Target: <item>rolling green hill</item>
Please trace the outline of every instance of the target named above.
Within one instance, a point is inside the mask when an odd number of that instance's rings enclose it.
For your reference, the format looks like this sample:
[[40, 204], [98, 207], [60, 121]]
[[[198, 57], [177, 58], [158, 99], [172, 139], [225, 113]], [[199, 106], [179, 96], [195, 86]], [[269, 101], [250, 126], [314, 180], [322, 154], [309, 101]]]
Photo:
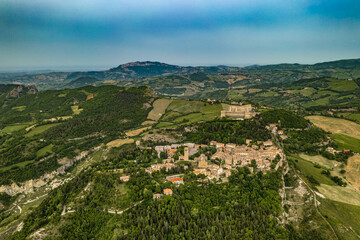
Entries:
[[74, 89], [44, 91], [33, 94], [26, 94], [15, 98], [8, 95], [11, 91], [20, 86], [0, 86], [2, 90], [0, 108], [0, 185], [15, 182], [22, 182], [26, 180], [39, 177], [46, 172], [53, 171], [60, 167], [59, 160], [65, 158], [73, 158], [81, 151], [87, 150], [116, 138], [125, 136], [125, 131], [136, 127], [146, 120], [148, 113], [151, 109], [151, 104], [155, 97], [152, 90], [146, 87], [138, 87], [126, 88], [111, 86], [94, 87], [90, 86]]
[[[80, 87], [89, 84], [94, 84], [101, 85], [110, 83], [121, 86], [135, 86], [144, 85], [152, 87], [160, 94], [178, 96], [192, 96], [199, 92], [206, 91], [212, 91], [227, 88], [234, 89], [261, 83], [292, 82], [297, 80], [324, 77], [343, 79], [356, 79], [360, 78], [360, 59], [351, 59], [320, 63], [312, 65], [300, 64], [282, 64], [259, 66], [240, 67], [214, 66], [209, 67], [205, 66], [191, 67], [173, 65], [157, 62], [136, 62], [119, 65], [120, 66], [104, 71], [74, 72], [57, 72], [33, 74], [26, 73], [20, 74], [0, 74], [0, 83], [7, 83], [17, 82], [25, 84], [36, 84], [41, 90], [48, 89], [61, 89], [67, 87]], [[179, 81], [177, 81], [182, 79], [182, 89], [179, 88]], [[178, 77], [184, 75], [184, 79]], [[170, 90], [176, 88], [177, 90]]]
[[[261, 84], [244, 89], [241, 92], [230, 90], [228, 96], [232, 99], [246, 99], [267, 106], [272, 106], [291, 109], [301, 109], [319, 107], [326, 107], [324, 108], [347, 106], [359, 106], [360, 98], [360, 88], [354, 80], [349, 80], [330, 78], [313, 78], [311, 79], [305, 79], [287, 83], [277, 84]], [[254, 89], [257, 91], [250, 91]]]

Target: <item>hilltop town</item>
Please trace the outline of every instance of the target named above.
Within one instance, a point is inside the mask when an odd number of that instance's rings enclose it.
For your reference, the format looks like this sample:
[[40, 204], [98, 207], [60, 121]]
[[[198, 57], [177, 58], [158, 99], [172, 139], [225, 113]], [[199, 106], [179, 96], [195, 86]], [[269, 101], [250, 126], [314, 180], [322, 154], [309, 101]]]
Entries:
[[[191, 143], [175, 144], [160, 146], [154, 146], [158, 156], [161, 160], [161, 163], [153, 164], [150, 167], [146, 168], [146, 172], [150, 173], [163, 170], [167, 172], [180, 164], [186, 163], [190, 163], [193, 168], [192, 172], [196, 175], [202, 174], [204, 178], [210, 181], [219, 181], [226, 182], [233, 171], [236, 171], [237, 167], [248, 167], [251, 173], [261, 171], [265, 173], [272, 169], [276, 170], [281, 167], [284, 156], [283, 151], [274, 145], [271, 140], [265, 141], [258, 141], [254, 143], [251, 139], [246, 139], [246, 145], [226, 144], [220, 143], [212, 140], [209, 145]], [[178, 185], [184, 184], [184, 180], [181, 175], [166, 176], [166, 180]], [[185, 164], [184, 169], [189, 168]]]

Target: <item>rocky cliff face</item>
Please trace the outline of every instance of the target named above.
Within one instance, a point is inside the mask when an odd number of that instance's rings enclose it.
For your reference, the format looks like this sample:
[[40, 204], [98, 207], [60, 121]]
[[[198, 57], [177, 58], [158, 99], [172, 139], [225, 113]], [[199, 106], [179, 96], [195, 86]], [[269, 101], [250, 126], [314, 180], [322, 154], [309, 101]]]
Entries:
[[65, 174], [66, 169], [71, 167], [76, 162], [87, 157], [90, 151], [92, 152], [100, 149], [103, 145], [95, 147], [89, 151], [84, 151], [72, 159], [63, 158], [57, 161], [62, 165], [55, 171], [45, 174], [39, 178], [26, 181], [18, 184], [14, 182], [10, 185], [4, 185], [0, 186], [0, 193], [5, 193], [11, 196], [14, 196], [18, 194], [27, 194], [32, 193], [38, 188], [42, 187], [46, 185], [48, 190], [53, 189], [61, 185], [65, 182], [70, 178], [60, 179], [57, 176]]
[[17, 86], [15, 85], [14, 89], [9, 92], [7, 96], [8, 97], [13, 98], [17, 98], [24, 95], [29, 94], [34, 94], [38, 93], [38, 90], [35, 85], [17, 85]]

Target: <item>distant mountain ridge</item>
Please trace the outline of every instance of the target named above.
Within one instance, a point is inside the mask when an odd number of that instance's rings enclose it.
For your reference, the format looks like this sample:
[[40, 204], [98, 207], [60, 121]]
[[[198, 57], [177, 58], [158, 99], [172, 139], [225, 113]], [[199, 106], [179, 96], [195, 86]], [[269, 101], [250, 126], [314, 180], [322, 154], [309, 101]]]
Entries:
[[[40, 90], [49, 89], [58, 89], [79, 87], [87, 85], [92, 85], [113, 84], [121, 86], [133, 86], [144, 85], [153, 87], [157, 83], [152, 82], [152, 85], [148, 85], [148, 78], [166, 78], [166, 84], [168, 89], [174, 87], [173, 82], [178, 80], [182, 76], [191, 81], [191, 75], [200, 73], [214, 76], [205, 80], [205, 86], [212, 88], [218, 86], [226, 87], [228, 85], [226, 82], [232, 79], [231, 75], [240, 77], [238, 80], [235, 76], [235, 82], [241, 83], [239, 79], [246, 79], [241, 84], [253, 84], [259, 81], [264, 83], [279, 82], [286, 82], [318, 77], [333, 77], [343, 79], [351, 78], [354, 79], [360, 78], [358, 70], [360, 67], [360, 59], [348, 59], [328, 62], [318, 63], [312, 65], [306, 64], [287, 64], [287, 63], [271, 65], [254, 65], [246, 67], [212, 66], [181, 66], [153, 61], [139, 61], [122, 64], [116, 67], [103, 71], [71, 72], [56, 72], [35, 74], [19, 75], [0, 73], [0, 83], [7, 83], [36, 84]], [[229, 78], [222, 78], [223, 83], [218, 82], [213, 84], [207, 82], [217, 81], [220, 75], [229, 75]], [[184, 84], [189, 81], [182, 81]], [[186, 87], [186, 84], [180, 87]]]
[[287, 63], [274, 64], [266, 65], [255, 65], [244, 67], [246, 69], [255, 69], [253, 68], [264, 70], [274, 69], [283, 70], [294, 70], [305, 69], [305, 68], [309, 69], [314, 69], [335, 68], [345, 68], [347, 69], [360, 68], [360, 58], [356, 59], [347, 59], [331, 61], [312, 64]]

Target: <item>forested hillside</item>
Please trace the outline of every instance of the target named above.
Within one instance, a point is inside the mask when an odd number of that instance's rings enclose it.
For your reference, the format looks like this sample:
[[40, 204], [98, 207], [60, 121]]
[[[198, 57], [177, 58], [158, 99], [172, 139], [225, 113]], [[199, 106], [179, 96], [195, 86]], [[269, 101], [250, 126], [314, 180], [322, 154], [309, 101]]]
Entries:
[[[220, 117], [220, 112], [233, 104], [230, 100], [215, 101], [160, 98], [148, 87], [87, 86], [73, 89], [23, 92], [12, 97], [9, 93], [19, 86], [1, 86], [0, 145], [0, 235], [7, 239], [43, 238], [62, 239], [83, 238], [106, 239], [173, 239], [177, 238], [204, 239], [334, 239], [338, 236], [353, 237], [359, 230], [355, 217], [349, 214], [352, 210], [360, 215], [360, 196], [353, 187], [358, 183], [353, 169], [356, 164], [357, 148], [352, 145], [353, 138], [325, 131], [303, 116], [307, 111], [295, 111], [266, 107], [254, 103], [255, 117], [239, 121]], [[252, 154], [246, 166], [230, 162], [211, 157], [215, 154], [219, 157], [224, 150], [228, 156]], [[299, 84], [301, 88], [310, 84], [320, 89], [334, 83], [318, 80], [309, 80]], [[198, 147], [197, 151], [185, 161], [184, 143]], [[210, 80], [207, 74], [192, 74], [190, 78], [200, 84]], [[208, 167], [206, 175], [198, 159], [203, 153]], [[223, 144], [242, 146], [242, 150], [226, 150]], [[159, 152], [155, 146], [165, 146], [171, 149], [167, 152]], [[183, 182], [178, 184], [167, 179], [174, 176]], [[344, 231], [341, 226], [351, 227], [355, 232]], [[178, 76], [179, 83], [187, 79], [183, 76]], [[210, 144], [214, 141], [218, 142], [220, 147]]]
[[137, 127], [146, 119], [154, 98], [153, 91], [145, 87], [124, 88], [113, 86], [91, 87], [91, 86], [75, 89], [46, 91], [14, 97], [8, 95], [16, 86], [5, 86], [1, 96], [0, 121], [0, 185], [9, 184], [13, 181], [17, 183], [40, 177], [46, 172], [50, 172], [59, 168], [64, 163], [60, 164], [63, 158], [74, 158], [81, 151], [87, 151], [94, 147], [107, 142], [112, 139], [125, 135], [125, 130]]

